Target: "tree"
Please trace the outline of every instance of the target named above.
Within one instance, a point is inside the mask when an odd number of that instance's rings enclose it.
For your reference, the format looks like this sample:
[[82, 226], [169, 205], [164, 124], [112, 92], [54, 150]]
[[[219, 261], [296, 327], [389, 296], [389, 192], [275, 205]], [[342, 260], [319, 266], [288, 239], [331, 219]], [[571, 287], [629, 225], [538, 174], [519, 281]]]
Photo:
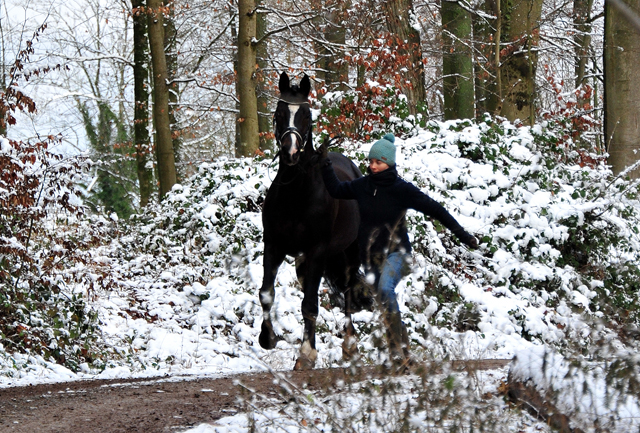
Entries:
[[[307, 71], [317, 83], [327, 82], [329, 91], [346, 84], [340, 95], [343, 101], [333, 100], [337, 120], [340, 113], [347, 115], [348, 128], [353, 137], [372, 138], [384, 130], [409, 131], [411, 125], [435, 116], [470, 117], [468, 113], [449, 114], [454, 100], [461, 109], [472, 109], [471, 93], [462, 91], [465, 83], [472, 89], [470, 80], [459, 80], [470, 72], [469, 51], [473, 47], [473, 69], [478, 78], [475, 88], [477, 113], [508, 114], [508, 104], [523, 105], [522, 111], [508, 116], [529, 121], [538, 109], [551, 113], [559, 105], [556, 91], [573, 91], [575, 80], [574, 56], [579, 55], [566, 42], [583, 43], [593, 54], [599, 47], [599, 24], [587, 20], [586, 25], [594, 25], [594, 40], [589, 48], [587, 41], [574, 39], [572, 9], [545, 3], [542, 20], [536, 19], [535, 1], [486, 1], [469, 4], [483, 12], [473, 14], [465, 1], [443, 2], [398, 0], [387, 2], [376, 0], [277, 2], [252, 2], [240, 17], [243, 25], [239, 26], [237, 3], [220, 0], [173, 1], [165, 4], [165, 11], [171, 11], [176, 31], [174, 36], [165, 35], [175, 48], [165, 45], [165, 54], [179, 54], [174, 73], [167, 72], [168, 83], [176, 87], [177, 101], [169, 102], [169, 109], [176, 117], [169, 120], [173, 143], [174, 164], [178, 165], [177, 153], [187, 165], [219, 156], [236, 154], [235, 129], [247, 131], [253, 114], [243, 112], [252, 98], [241, 93], [256, 87], [257, 111], [259, 137], [268, 137], [272, 104], [273, 77], [283, 70]], [[101, 67], [119, 61], [126, 66], [126, 74], [132, 74], [131, 43], [118, 43], [129, 50], [121, 52], [106, 46], [120, 39], [120, 32], [102, 38], [105, 47], [93, 52], [65, 53], [64, 61], [81, 63], [102, 59]], [[107, 90], [101, 88], [101, 96], [116, 116], [121, 116], [119, 104], [125, 103], [126, 125], [134, 125], [133, 76], [120, 80], [121, 72], [108, 72], [119, 79]], [[243, 45], [232, 40], [231, 28], [236, 33], [256, 17], [256, 39]], [[244, 62], [248, 67], [232, 66], [237, 54], [252, 53], [254, 47], [256, 58]], [[94, 94], [88, 87], [67, 85], [65, 94]], [[587, 64], [585, 75], [591, 80], [598, 74], [597, 65]], [[469, 15], [475, 20], [472, 40], [467, 42]], [[548, 68], [533, 75], [537, 70], [537, 55]], [[97, 108], [90, 103], [89, 117], [98, 118]], [[523, 4], [531, 9], [522, 15], [518, 10]], [[458, 22], [466, 23], [464, 33], [456, 26]], [[62, 36], [55, 51], [61, 51], [64, 42]], [[569, 5], [589, 0], [567, 0]], [[316, 85], [320, 98], [325, 87]], [[341, 79], [346, 75], [346, 65], [350, 68], [348, 80]], [[175, 146], [177, 138], [184, 144], [179, 149]], [[420, 117], [411, 115], [421, 106]], [[265, 150], [269, 145], [263, 140], [259, 145]], [[434, 107], [432, 113], [426, 110], [427, 103]], [[458, 64], [457, 57], [465, 64], [463, 70]], [[586, 36], [589, 31], [585, 26], [581, 32]], [[444, 18], [445, 32], [439, 27]], [[256, 137], [255, 129], [246, 136]], [[237, 155], [244, 154], [239, 144]], [[545, 38], [537, 38], [538, 29]], [[448, 9], [455, 13], [448, 19]], [[508, 100], [518, 94], [520, 99]]]
[[475, 91], [476, 117], [482, 118], [485, 113], [500, 114], [501, 104], [500, 51], [501, 23], [500, 0], [486, 0], [479, 5], [478, 10], [472, 15], [473, 31], [474, 39], [476, 43], [474, 53], [475, 57]]
[[[130, 34], [128, 11], [120, 9], [116, 12], [99, 1], [82, 2], [82, 8], [74, 8], [69, 4], [74, 20], [64, 20], [70, 16], [59, 10], [52, 14], [51, 23], [57, 24], [55, 39], [50, 42], [61, 62], [70, 67], [55, 75], [55, 85], [64, 89], [65, 94], [70, 94], [74, 104], [74, 109], [83, 122], [76, 129], [83, 129], [91, 156], [94, 161], [95, 179], [86, 190], [85, 200], [92, 208], [116, 213], [124, 219], [134, 212], [134, 204], [137, 193], [135, 164], [131, 155], [133, 151], [131, 140], [131, 118], [124, 105], [125, 83], [128, 79], [128, 38]], [[120, 37], [120, 41], [110, 37], [115, 31]]]
[[260, 150], [264, 151], [272, 149], [273, 141], [270, 137], [272, 126], [269, 103], [269, 95], [270, 89], [268, 84], [269, 80], [268, 66], [269, 54], [267, 41], [262, 39], [267, 34], [267, 14], [262, 11], [257, 11], [256, 34], [256, 38], [259, 42], [256, 45], [256, 52], [258, 69], [256, 73], [258, 114], [258, 118], [260, 141]]
[[145, 0], [132, 0], [133, 38], [134, 62], [133, 68], [134, 82], [134, 146], [136, 157], [137, 173], [140, 195], [140, 207], [146, 207], [149, 201], [152, 189], [152, 171], [147, 167], [148, 157], [151, 153], [151, 146], [148, 128], [149, 124], [149, 72], [148, 68], [149, 48], [147, 34], [147, 16], [145, 12]]
[[[89, 102], [78, 100], [78, 110], [82, 115], [87, 136], [94, 152], [94, 157], [97, 161], [96, 166], [97, 190], [95, 194], [104, 210], [109, 213], [114, 212], [121, 218], [128, 218], [133, 212], [132, 200], [129, 194], [132, 184], [127, 181], [131, 176], [132, 166], [131, 161], [126, 155], [131, 151], [125, 124], [122, 118], [112, 111], [111, 107], [104, 101], [98, 101], [95, 108], [89, 106]], [[87, 201], [91, 203], [91, 197], [87, 197]], [[98, 111], [95, 116], [94, 110]]]
[[[620, 5], [609, 2], [605, 5], [605, 44], [604, 48], [605, 100], [605, 138], [607, 142], [609, 157], [608, 161], [615, 173], [620, 173], [638, 160], [637, 152], [640, 148], [640, 133], [638, 129], [640, 101], [640, 88], [637, 84], [636, 75], [640, 66], [640, 38], [631, 21], [635, 17], [640, 13], [640, 0], [628, 0]], [[630, 175], [635, 178], [640, 177], [640, 173], [636, 168]]]
[[474, 104], [475, 100], [474, 91], [474, 80], [471, 47], [471, 40], [472, 26], [471, 13], [457, 1], [443, 0], [441, 6], [443, 41], [442, 55], [443, 59], [442, 67], [444, 102], [444, 116], [445, 120], [453, 119], [474, 118], [475, 114]]
[[519, 119], [526, 123], [533, 124], [535, 120], [536, 77], [539, 35], [539, 24], [541, 19], [542, 5], [542, 0], [516, 0], [512, 2], [500, 2], [501, 24], [501, 43], [500, 58], [501, 63], [500, 72], [502, 105], [500, 114], [512, 121]]
[[[70, 296], [66, 289], [79, 281], [68, 269], [83, 264], [83, 251], [91, 237], [69, 233], [68, 226], [58, 224], [59, 217], [75, 220], [82, 215], [83, 207], [77, 206], [72, 198], [77, 192], [78, 179], [89, 164], [85, 157], [66, 158], [51, 150], [60, 141], [59, 137], [49, 136], [40, 140], [26, 141], [0, 138], [0, 246], [0, 345], [8, 352], [37, 354], [75, 369], [83, 362], [91, 362], [95, 352], [95, 327], [97, 315], [92, 314], [81, 295]], [[9, 125], [16, 125], [16, 115], [21, 112], [35, 113], [36, 102], [22, 91], [32, 76], [41, 76], [61, 67], [34, 67], [29, 58], [34, 54], [33, 44], [45, 29], [42, 25], [16, 55], [7, 71], [7, 87], [0, 95], [0, 109]], [[67, 324], [72, 332], [60, 331]]]
[[153, 75], [153, 118], [155, 130], [157, 167], [159, 183], [159, 196], [161, 200], [177, 181], [170, 118], [168, 74], [164, 45], [163, 12], [164, 7], [160, 0], [148, 0], [148, 7], [149, 11], [148, 26]]
[[346, 90], [349, 70], [344, 51], [346, 44], [347, 25], [345, 21], [348, 19], [347, 8], [349, 4], [344, 2], [338, 2], [334, 0], [326, 0], [312, 3], [317, 15], [314, 21], [317, 28], [315, 44], [318, 59], [316, 66], [316, 78], [320, 80], [327, 90], [333, 90], [334, 87], [340, 90]]
[[389, 31], [395, 38], [398, 61], [398, 66], [405, 69], [396, 71], [406, 77], [403, 83], [402, 89], [407, 97], [410, 111], [415, 115], [426, 102], [425, 77], [420, 36], [416, 23], [414, 23], [413, 0], [391, 0], [382, 2]]
[[593, 0], [574, 0], [573, 5], [573, 23], [575, 30], [574, 40], [575, 64], [575, 87], [577, 88], [584, 84], [585, 80], [585, 76], [586, 64], [589, 57], [589, 49], [591, 38], [591, 34], [590, 13], [592, 9]]
[[182, 154], [181, 150], [182, 142], [178, 122], [177, 112], [179, 108], [179, 82], [176, 80], [178, 71], [177, 31], [174, 18], [175, 4], [175, 0], [166, 0], [163, 18], [164, 42], [164, 48], [167, 67], [167, 74], [169, 105], [169, 117], [171, 126], [174, 157], [176, 167], [176, 177], [178, 182], [182, 177]]
[[236, 156], [253, 156], [259, 148], [258, 102], [257, 101], [255, 76], [257, 59], [256, 54], [256, 46], [254, 42], [256, 38], [256, 5], [255, 0], [238, 0], [238, 7], [239, 18], [238, 23], [238, 62], [237, 73], [239, 108], [238, 126], [239, 130], [239, 142], [236, 149]]

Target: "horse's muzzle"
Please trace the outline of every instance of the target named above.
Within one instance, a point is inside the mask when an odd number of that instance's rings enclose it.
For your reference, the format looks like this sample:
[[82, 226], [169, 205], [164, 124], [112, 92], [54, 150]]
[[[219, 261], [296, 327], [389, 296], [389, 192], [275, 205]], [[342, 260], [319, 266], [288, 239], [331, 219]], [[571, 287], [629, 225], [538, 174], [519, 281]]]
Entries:
[[303, 144], [302, 139], [299, 134], [293, 133], [288, 133], [282, 141], [281, 151], [281, 155], [282, 161], [286, 164], [290, 166], [296, 165], [300, 160], [302, 152], [302, 148]]
[[293, 166], [299, 163], [301, 154], [299, 154], [301, 153], [296, 151], [296, 152], [292, 154], [288, 152], [283, 149], [282, 153], [281, 154], [282, 162], [289, 166]]

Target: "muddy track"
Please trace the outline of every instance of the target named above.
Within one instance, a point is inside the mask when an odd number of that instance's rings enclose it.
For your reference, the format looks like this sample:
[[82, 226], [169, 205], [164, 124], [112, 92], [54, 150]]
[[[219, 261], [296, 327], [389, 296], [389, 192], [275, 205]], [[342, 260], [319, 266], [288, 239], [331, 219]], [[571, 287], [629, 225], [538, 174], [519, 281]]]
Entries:
[[[129, 432], [179, 432], [202, 423], [212, 423], [218, 419], [243, 411], [243, 401], [253, 392], [276, 399], [281, 398], [274, 383], [275, 375], [267, 372], [214, 378], [179, 377], [123, 380], [93, 380], [0, 389], [0, 431], [32, 433], [38, 432], [54, 433], [81, 432], [85, 433], [106, 432], [110, 433]], [[364, 367], [359, 369], [320, 369], [302, 372], [278, 372], [279, 380], [287, 381], [296, 386], [328, 392], [336, 382], [353, 382], [389, 374], [376, 367]], [[457, 370], [489, 370], [505, 367], [511, 360], [478, 360], [452, 363], [448, 367]], [[425, 366], [412, 367], [419, 369]]]

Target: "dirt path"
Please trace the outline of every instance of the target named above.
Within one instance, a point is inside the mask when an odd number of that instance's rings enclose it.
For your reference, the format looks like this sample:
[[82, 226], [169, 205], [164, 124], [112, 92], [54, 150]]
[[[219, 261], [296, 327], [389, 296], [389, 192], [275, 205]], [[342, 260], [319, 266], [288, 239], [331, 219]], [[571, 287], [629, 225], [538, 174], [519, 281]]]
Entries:
[[[217, 419], [243, 411], [242, 398], [248, 396], [247, 387], [263, 395], [280, 398], [274, 385], [274, 375], [270, 373], [236, 375], [222, 378], [163, 378], [134, 380], [83, 381], [0, 389], [0, 432], [49, 433], [81, 432], [86, 433], [106, 432], [110, 433], [129, 432], [179, 432], [202, 423], [212, 423]], [[385, 374], [377, 367], [366, 367], [358, 370], [320, 369], [311, 371], [277, 373], [298, 386], [327, 391], [338, 381], [357, 381]], [[453, 363], [452, 368], [486, 370], [501, 368], [507, 365], [510, 360], [482, 360]]]

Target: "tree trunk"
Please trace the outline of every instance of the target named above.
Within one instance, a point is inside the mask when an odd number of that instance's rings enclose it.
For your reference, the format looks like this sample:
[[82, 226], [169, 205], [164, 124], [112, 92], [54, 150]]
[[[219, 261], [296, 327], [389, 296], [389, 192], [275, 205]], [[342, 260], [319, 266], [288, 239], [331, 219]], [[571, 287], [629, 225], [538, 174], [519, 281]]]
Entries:
[[[267, 61], [269, 57], [267, 42], [263, 41], [256, 46], [257, 63], [258, 67], [257, 76], [257, 87], [258, 123], [260, 139], [260, 148], [262, 151], [271, 150], [273, 147], [273, 140], [268, 137], [272, 129], [272, 119], [270, 113], [269, 100], [268, 96], [269, 92], [269, 88], [266, 84], [267, 75], [266, 70], [268, 65]], [[266, 13], [257, 13], [256, 39], [259, 40], [265, 35], [267, 28]]]
[[257, 59], [254, 41], [256, 37], [256, 15], [255, 10], [256, 4], [255, 0], [238, 0], [239, 19], [238, 26], [238, 65], [237, 72], [238, 94], [240, 106], [238, 124], [240, 141], [236, 149], [236, 156], [254, 156], [259, 147], [258, 105], [257, 101], [255, 76]]
[[170, 122], [168, 76], [164, 45], [163, 15], [162, 11], [163, 5], [160, 0], [148, 0], [149, 14], [149, 34], [151, 57], [153, 69], [153, 93], [154, 97], [153, 112], [153, 118], [155, 130], [156, 153], [159, 184], [159, 196], [161, 200], [177, 181]]
[[[586, 64], [589, 57], [589, 47], [591, 40], [591, 25], [589, 21], [593, 0], [574, 0], [573, 9], [573, 22], [575, 30], [574, 41], [575, 63], [575, 87], [577, 88], [584, 84]], [[579, 105], [583, 105], [586, 101], [579, 101]]]
[[508, 53], [502, 58], [501, 77], [502, 95], [503, 93], [501, 115], [512, 121], [519, 119], [526, 124], [533, 124], [535, 117], [535, 99], [536, 95], [535, 78], [537, 66], [537, 49], [539, 37], [538, 27], [541, 18], [542, 0], [514, 0], [513, 3], [501, 4], [502, 31], [503, 35], [502, 42], [508, 45], [502, 49]]
[[327, 79], [326, 57], [330, 54], [324, 42], [324, 30], [326, 23], [323, 15], [324, 5], [324, 1], [314, 1], [310, 4], [316, 15], [313, 20], [314, 31], [315, 66], [316, 64], [315, 78], [321, 83], [318, 87], [319, 90], [326, 85]]
[[164, 48], [167, 66], [167, 81], [169, 83], [169, 112], [170, 126], [172, 133], [173, 150], [176, 167], [176, 174], [177, 182], [180, 182], [186, 169], [182, 164], [182, 154], [181, 149], [182, 141], [178, 126], [177, 116], [176, 116], [178, 105], [179, 87], [178, 83], [173, 82], [177, 74], [178, 62], [176, 43], [177, 32], [174, 20], [174, 0], [166, 0], [165, 4], [166, 6], [165, 13], [163, 17], [164, 41]]
[[424, 104], [426, 99], [425, 78], [424, 66], [422, 60], [422, 50], [420, 36], [419, 32], [414, 27], [411, 17], [413, 16], [413, 0], [390, 0], [388, 1], [382, 1], [383, 5], [388, 29], [397, 38], [397, 53], [399, 58], [406, 57], [407, 63], [398, 66], [406, 68], [406, 72], [402, 71], [403, 77], [406, 75], [406, 80], [402, 80], [402, 89], [408, 100], [410, 112], [415, 115], [419, 110], [417, 109]]
[[147, 33], [147, 22], [145, 9], [145, 0], [132, 0], [134, 59], [133, 73], [134, 77], [134, 145], [136, 156], [137, 174], [139, 186], [140, 204], [142, 208], [147, 206], [151, 193], [151, 187], [152, 171], [147, 167], [148, 157], [150, 150], [150, 138], [148, 130], [149, 116], [149, 84], [148, 80], [149, 74], [148, 67], [149, 51]]
[[[608, 145], [609, 163], [616, 175], [638, 160], [638, 156], [635, 152], [640, 150], [640, 87], [636, 75], [640, 66], [640, 38], [625, 16], [607, 2], [605, 6], [604, 80], [605, 86], [605, 139]], [[623, 2], [636, 13], [640, 13], [640, 0], [627, 0]], [[635, 170], [629, 175], [633, 178], [640, 178], [640, 170]]]
[[[6, 137], [7, 132], [6, 109], [3, 103], [0, 107], [0, 136]], [[0, 86], [0, 92], [4, 93], [6, 90], [6, 82], [5, 77], [3, 71]]]
[[342, 47], [346, 45], [346, 28], [343, 24], [346, 18], [345, 3], [340, 1], [332, 0], [326, 0], [322, 2], [316, 2], [314, 7], [320, 15], [315, 21], [317, 26], [321, 29], [321, 33], [320, 37], [322, 42], [316, 43], [316, 49], [318, 57], [318, 69], [317, 78], [323, 81], [327, 90], [346, 90], [346, 85], [348, 82], [348, 65], [344, 59]]
[[[475, 13], [472, 18], [473, 28], [473, 38], [476, 42], [475, 67], [475, 93], [476, 117], [481, 120], [485, 113], [499, 114], [500, 108], [499, 102], [500, 98], [500, 81], [499, 58], [500, 46], [499, 42], [500, 34], [500, 8], [499, 0], [486, 0], [480, 5], [482, 13]], [[492, 15], [498, 19], [491, 19]]]
[[441, 13], [443, 33], [443, 73], [444, 113], [445, 120], [458, 119], [473, 119], [475, 115], [474, 103], [475, 99], [474, 90], [474, 81], [471, 46], [471, 14], [455, 1], [444, 0], [441, 4]]
[[[230, 14], [233, 22], [230, 26], [230, 30], [231, 36], [233, 43], [236, 48], [236, 54], [233, 60], [234, 71], [236, 74], [235, 85], [235, 89], [236, 95], [240, 95], [239, 84], [237, 77], [238, 65], [238, 26], [236, 22], [236, 17], [233, 16], [234, 14], [230, 8]], [[240, 104], [237, 96], [235, 104], [236, 112], [235, 118], [236, 117], [234, 140], [234, 147], [237, 153], [240, 146], [240, 125], [239, 121], [240, 117]]]
[[329, 12], [328, 19], [328, 24], [325, 28], [325, 39], [331, 44], [332, 50], [329, 57], [326, 58], [326, 63], [327, 71], [326, 78], [327, 82], [335, 86], [336, 89], [345, 91], [347, 88], [349, 71], [348, 64], [345, 60], [342, 49], [339, 47], [344, 47], [346, 43], [346, 27], [340, 24], [343, 22], [345, 14], [343, 10], [338, 10], [336, 5], [336, 9]]

